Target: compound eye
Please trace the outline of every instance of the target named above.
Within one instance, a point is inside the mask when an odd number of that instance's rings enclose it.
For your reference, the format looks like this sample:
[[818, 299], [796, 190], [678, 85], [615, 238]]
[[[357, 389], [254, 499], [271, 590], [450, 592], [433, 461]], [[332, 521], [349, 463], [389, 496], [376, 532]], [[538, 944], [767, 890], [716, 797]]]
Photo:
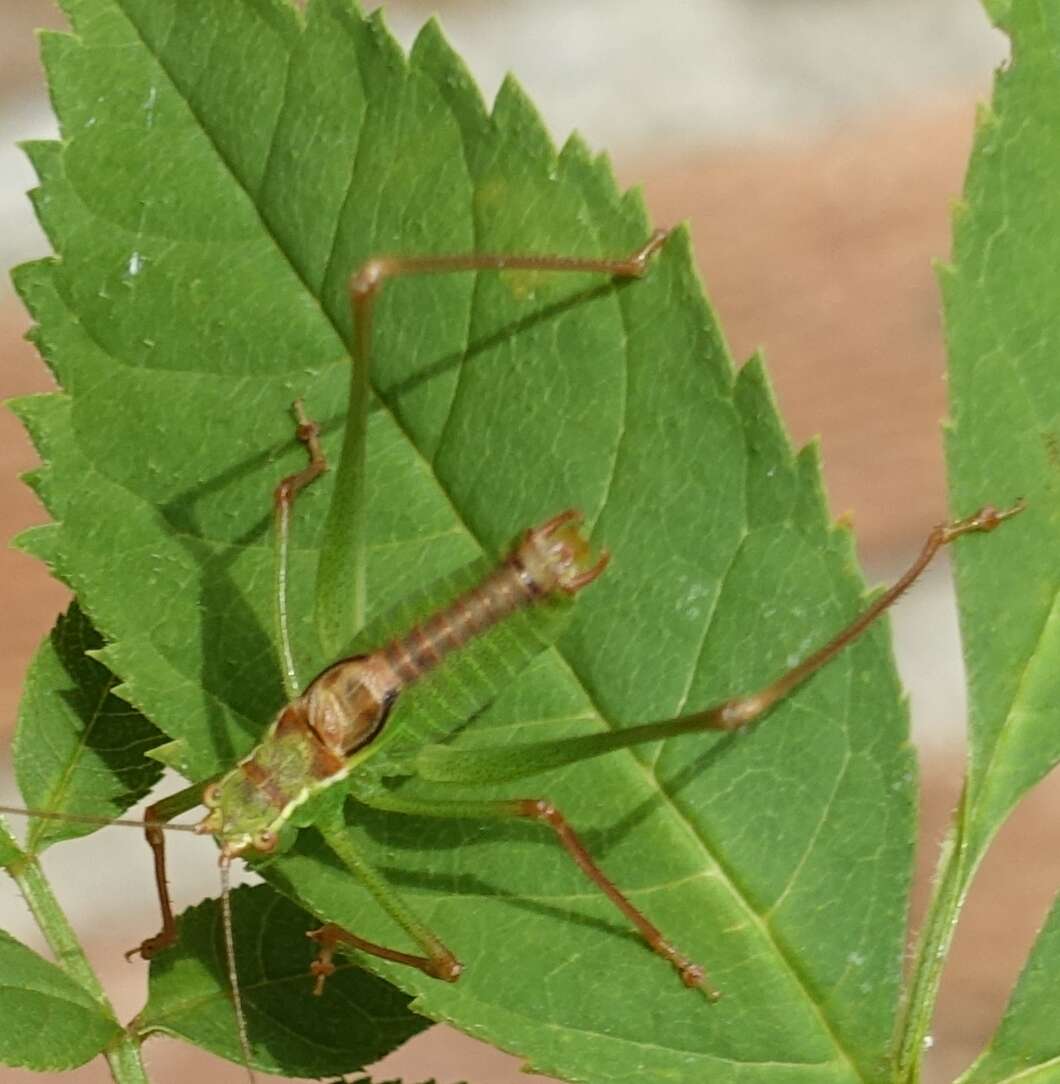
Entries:
[[258, 850], [265, 853], [271, 852], [276, 846], [278, 842], [278, 837], [276, 833], [267, 829], [258, 832], [253, 839], [253, 846]]
[[202, 798], [203, 805], [210, 809], [216, 809], [220, 803], [221, 789], [218, 783], [212, 783], [205, 788]]

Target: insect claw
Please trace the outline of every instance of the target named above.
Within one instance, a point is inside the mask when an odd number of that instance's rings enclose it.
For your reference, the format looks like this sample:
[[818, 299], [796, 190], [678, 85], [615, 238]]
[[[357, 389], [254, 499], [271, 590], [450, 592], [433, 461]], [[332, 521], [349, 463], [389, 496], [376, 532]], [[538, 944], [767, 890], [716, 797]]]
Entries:
[[702, 990], [704, 994], [711, 1003], [716, 1003], [722, 996], [719, 990], [713, 987], [707, 978], [705, 970], [702, 966], [686, 960], [679, 968], [679, 972], [681, 980], [685, 986], [691, 989], [697, 988]]
[[986, 505], [970, 516], [945, 525], [941, 529], [943, 542], [948, 543], [963, 534], [974, 532], [989, 532], [995, 529], [1006, 520], [1024, 511], [1027, 503], [1020, 497], [1012, 506], [1000, 510], [993, 505]]
[[660, 228], [655, 230], [645, 244], [630, 260], [630, 273], [638, 277], [644, 274], [651, 258], [664, 243], [669, 234], [669, 230]]
[[349, 282], [349, 289], [352, 296], [361, 297], [375, 293], [379, 288], [382, 282], [394, 272], [395, 261], [387, 258], [376, 258], [368, 261], [352, 276]]
[[310, 973], [315, 977], [315, 981], [313, 991], [313, 996], [319, 997], [323, 995], [326, 982], [336, 969], [334, 964], [329, 960], [325, 960], [318, 958], [311, 963], [310, 968]]
[[453, 957], [449, 957], [435, 961], [429, 969], [425, 968], [425, 972], [442, 981], [450, 983], [454, 983], [458, 981], [463, 971], [463, 965]]
[[1024, 511], [1027, 506], [1026, 500], [1021, 496], [1009, 507], [1003, 510], [991, 509], [992, 514], [990, 526], [982, 528], [987, 530], [991, 530], [1006, 520]]
[[329, 924], [306, 932], [306, 936], [318, 945], [318, 955], [311, 963], [309, 968], [310, 974], [315, 977], [313, 995], [319, 997], [323, 995], [324, 990], [327, 979], [335, 972], [336, 967], [333, 962], [334, 950], [337, 939], [334, 935], [334, 927]]
[[149, 961], [174, 943], [174, 938], [163, 934], [159, 934], [152, 937], [147, 938], [139, 945], [124, 953], [125, 961], [131, 961], [133, 957], [139, 955], [144, 961]]

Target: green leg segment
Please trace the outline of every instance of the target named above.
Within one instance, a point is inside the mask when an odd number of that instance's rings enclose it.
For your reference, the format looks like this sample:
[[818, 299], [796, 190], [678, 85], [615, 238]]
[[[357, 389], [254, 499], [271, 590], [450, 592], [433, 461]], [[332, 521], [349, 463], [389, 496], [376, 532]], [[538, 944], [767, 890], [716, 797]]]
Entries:
[[399, 896], [371, 866], [351, 841], [340, 820], [327, 826], [318, 826], [325, 840], [340, 860], [367, 889], [380, 905], [409, 935], [426, 955], [416, 956], [370, 942], [330, 923], [308, 935], [320, 945], [320, 955], [311, 968], [318, 980], [316, 992], [321, 993], [325, 979], [333, 972], [332, 958], [336, 944], [343, 943], [365, 953], [414, 967], [435, 978], [450, 982], [456, 981], [463, 969], [456, 957], [432, 931], [416, 917]]
[[367, 789], [362, 793], [354, 789], [353, 796], [364, 804], [381, 810], [400, 814], [446, 818], [473, 819], [527, 819], [545, 825], [553, 831], [560, 842], [579, 867], [638, 931], [652, 950], [671, 963], [686, 986], [701, 988], [710, 1000], [716, 1000], [719, 995], [709, 982], [704, 969], [681, 954], [628, 898], [615, 886], [594, 861], [562, 813], [545, 799], [429, 801], [413, 799]]

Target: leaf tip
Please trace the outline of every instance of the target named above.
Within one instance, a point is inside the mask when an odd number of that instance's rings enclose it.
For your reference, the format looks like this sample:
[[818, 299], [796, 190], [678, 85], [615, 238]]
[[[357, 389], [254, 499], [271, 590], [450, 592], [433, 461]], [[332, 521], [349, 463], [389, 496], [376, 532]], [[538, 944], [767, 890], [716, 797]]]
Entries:
[[538, 111], [516, 77], [509, 72], [504, 78], [493, 103], [491, 117], [500, 130], [507, 133], [509, 140], [521, 143], [533, 156], [554, 161], [556, 157], [555, 147]]
[[11, 548], [41, 561], [47, 565], [54, 575], [62, 581], [63, 577], [57, 567], [58, 539], [58, 524], [53, 523], [30, 527], [16, 534], [10, 543]]

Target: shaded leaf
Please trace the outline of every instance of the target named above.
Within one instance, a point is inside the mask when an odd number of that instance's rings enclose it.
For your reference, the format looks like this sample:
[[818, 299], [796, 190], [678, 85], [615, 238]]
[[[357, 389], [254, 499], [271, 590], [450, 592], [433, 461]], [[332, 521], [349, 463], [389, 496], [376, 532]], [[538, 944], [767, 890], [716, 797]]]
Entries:
[[[100, 649], [104, 643], [74, 602], [35, 654], [24, 685], [13, 749], [16, 777], [24, 799], [31, 810], [113, 819], [143, 798], [161, 777], [161, 765], [146, 759], [144, 754], [165, 739], [163, 734], [135, 709], [114, 694], [115, 679], [108, 669], [87, 654]], [[99, 826], [79, 822], [31, 819], [26, 848], [29, 853], [38, 853], [53, 842], [88, 834]]]
[[[381, 1081], [366, 1077], [349, 1081], [349, 1084], [406, 1084], [399, 1080]], [[436, 1084], [433, 1079], [421, 1082], [421, 1084]]]
[[[322, 997], [313, 997], [309, 965], [316, 953], [305, 933], [320, 924], [265, 885], [234, 890], [232, 899], [238, 975], [256, 1069], [310, 1077], [353, 1072], [389, 1053], [431, 1023], [407, 1010], [409, 998], [384, 981], [353, 966], [340, 966], [328, 981]], [[228, 985], [219, 903], [208, 900], [181, 915], [179, 944], [152, 961], [149, 1002], [135, 1023], [141, 1034], [157, 1031], [188, 1039], [230, 1060], [242, 1061]]]

